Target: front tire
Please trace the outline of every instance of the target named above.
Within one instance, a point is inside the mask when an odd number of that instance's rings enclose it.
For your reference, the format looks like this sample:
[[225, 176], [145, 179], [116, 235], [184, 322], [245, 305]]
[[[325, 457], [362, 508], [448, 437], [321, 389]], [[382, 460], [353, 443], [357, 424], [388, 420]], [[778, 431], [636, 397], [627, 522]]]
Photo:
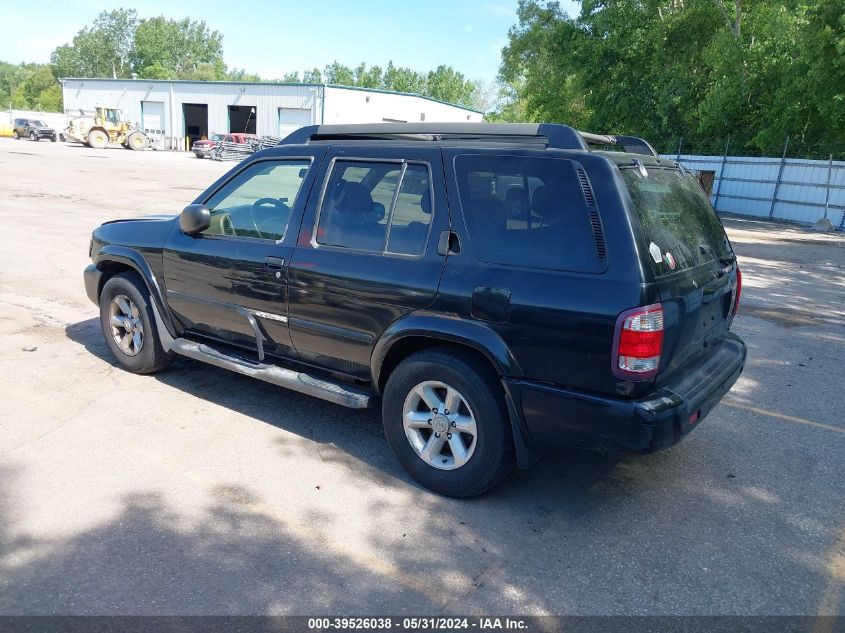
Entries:
[[131, 132], [127, 138], [126, 143], [126, 147], [132, 150], [136, 151], [140, 151], [145, 149], [147, 145], [147, 140], [144, 134], [139, 132]]
[[392, 449], [408, 473], [423, 486], [443, 495], [454, 497], [471, 497], [482, 493], [496, 485], [513, 467], [513, 448], [509, 417], [503, 391], [498, 377], [491, 367], [465, 352], [444, 348], [435, 348], [415, 353], [403, 361], [390, 376], [385, 389], [383, 401], [383, 422], [385, 434]]
[[100, 319], [102, 332], [110, 349], [121, 367], [130, 372], [141, 374], [152, 373], [166, 368], [172, 360], [172, 353], [165, 352], [161, 343], [150, 304], [149, 293], [143, 281], [137, 273], [126, 272], [111, 277], [104, 285], [100, 298]]
[[38, 136], [35, 132], [31, 132], [30, 135], [30, 140], [36, 142], [39, 140]]

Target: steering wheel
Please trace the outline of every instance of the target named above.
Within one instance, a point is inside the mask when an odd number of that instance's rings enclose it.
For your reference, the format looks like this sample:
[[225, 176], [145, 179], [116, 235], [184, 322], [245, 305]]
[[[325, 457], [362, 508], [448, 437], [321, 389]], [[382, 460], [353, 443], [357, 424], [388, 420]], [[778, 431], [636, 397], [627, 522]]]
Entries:
[[[265, 225], [265, 230], [269, 229], [265, 224], [269, 221], [279, 221], [282, 230], [274, 233], [277, 235], [283, 234], [290, 213], [290, 209], [286, 203], [279, 199], [275, 198], [265, 197], [255, 201], [250, 208], [250, 217], [253, 225], [260, 238], [270, 239], [270, 238], [263, 233], [259, 225]], [[273, 236], [273, 239], [279, 239]]]

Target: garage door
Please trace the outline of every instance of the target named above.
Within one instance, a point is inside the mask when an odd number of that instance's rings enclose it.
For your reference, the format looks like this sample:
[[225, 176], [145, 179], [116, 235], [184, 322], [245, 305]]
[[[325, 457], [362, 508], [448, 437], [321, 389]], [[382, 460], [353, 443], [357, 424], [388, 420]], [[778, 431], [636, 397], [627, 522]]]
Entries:
[[164, 103], [155, 101], [141, 101], [142, 117], [141, 128], [147, 133], [163, 133], [164, 127]]
[[279, 108], [279, 136], [283, 137], [300, 128], [312, 124], [311, 109], [287, 108]]

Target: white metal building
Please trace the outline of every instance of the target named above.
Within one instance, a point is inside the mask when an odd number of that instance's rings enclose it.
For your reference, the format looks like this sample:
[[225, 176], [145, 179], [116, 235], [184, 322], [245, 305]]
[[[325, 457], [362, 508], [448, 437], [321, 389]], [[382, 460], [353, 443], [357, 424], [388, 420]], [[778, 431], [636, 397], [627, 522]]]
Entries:
[[147, 133], [160, 148], [187, 149], [193, 141], [216, 133], [243, 132], [261, 135], [283, 136], [300, 127], [313, 124], [431, 121], [436, 122], [462, 122], [483, 120], [480, 112], [419, 95], [324, 84], [221, 82], [166, 80], [68, 78], [61, 80], [65, 111], [71, 117], [79, 110], [90, 111], [99, 106], [120, 109], [125, 117]]

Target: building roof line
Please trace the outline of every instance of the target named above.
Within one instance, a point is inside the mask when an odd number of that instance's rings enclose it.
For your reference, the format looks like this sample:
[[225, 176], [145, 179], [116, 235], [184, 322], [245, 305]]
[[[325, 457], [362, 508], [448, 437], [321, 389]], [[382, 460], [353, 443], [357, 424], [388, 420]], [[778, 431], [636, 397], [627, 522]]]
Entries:
[[374, 88], [341, 85], [328, 83], [323, 85], [329, 88], [333, 88], [371, 92], [415, 97], [450, 106], [460, 109], [479, 114], [484, 114], [484, 112], [471, 108], [443, 100], [417, 93], [389, 90]]
[[426, 100], [446, 105], [477, 114], [483, 114], [485, 112], [450, 102], [417, 93], [387, 90], [383, 89], [342, 85], [322, 82], [318, 83], [294, 82], [262, 81], [258, 82], [240, 81], [214, 80], [159, 79], [105, 78], [77, 77], [63, 77], [59, 79], [62, 83], [71, 81], [120, 82], [165, 84], [172, 83], [182, 84], [247, 85], [257, 85], [291, 87], [316, 87], [331, 88], [415, 97]]

